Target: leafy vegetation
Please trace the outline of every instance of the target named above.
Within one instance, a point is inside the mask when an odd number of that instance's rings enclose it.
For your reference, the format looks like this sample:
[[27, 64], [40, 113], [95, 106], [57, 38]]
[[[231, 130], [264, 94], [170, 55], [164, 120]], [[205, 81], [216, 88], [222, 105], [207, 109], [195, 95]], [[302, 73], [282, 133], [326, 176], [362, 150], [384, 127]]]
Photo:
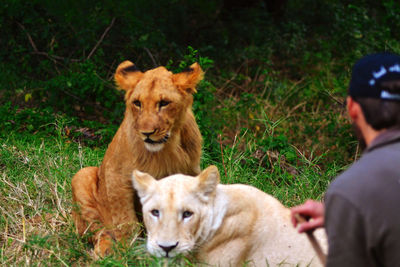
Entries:
[[[0, 38], [0, 128], [0, 231], [0, 265], [40, 265], [161, 266], [169, 263], [146, 255], [142, 236], [134, 239], [128, 247], [118, 248], [115, 255], [102, 259], [94, 259], [85, 235], [82, 239], [76, 235], [70, 215], [71, 205], [70, 179], [82, 166], [98, 166], [123, 116], [124, 108], [123, 93], [115, 89], [112, 79], [116, 66], [125, 59], [133, 60], [143, 71], [162, 64], [172, 71], [177, 72], [197, 61], [207, 73], [196, 94], [193, 108], [204, 139], [202, 167], [214, 164], [218, 166], [224, 183], [247, 183], [273, 195], [289, 206], [300, 203], [308, 198], [321, 199], [332, 178], [354, 161], [360, 154], [343, 106], [352, 63], [364, 54], [380, 51], [400, 52], [400, 4], [393, 0], [375, 1], [365, 0], [349, 1], [341, 0], [329, 1], [299, 0], [283, 1], [279, 9], [274, 10], [274, 1], [230, 1], [226, 0], [204, 1], [165, 0], [161, 1], [71, 1], [64, 3], [57, 1], [27, 1], [13, 0], [0, 6], [0, 34], [7, 38]], [[179, 263], [191, 265], [187, 258], [169, 261], [171, 266]]]

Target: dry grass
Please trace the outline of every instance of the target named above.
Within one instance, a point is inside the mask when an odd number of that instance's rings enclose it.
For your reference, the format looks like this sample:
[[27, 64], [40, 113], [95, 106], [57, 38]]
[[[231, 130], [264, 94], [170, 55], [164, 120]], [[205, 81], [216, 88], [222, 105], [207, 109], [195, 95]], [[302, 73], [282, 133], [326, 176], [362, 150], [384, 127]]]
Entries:
[[[2, 234], [0, 239], [1, 247], [1, 264], [22, 266], [27, 265], [47, 265], [51, 263], [59, 265], [69, 265], [63, 250], [69, 247], [71, 240], [79, 240], [75, 235], [70, 215], [71, 204], [69, 178], [72, 170], [77, 168], [79, 164], [74, 164], [79, 156], [79, 152], [64, 146], [55, 139], [49, 141], [39, 140], [24, 141], [10, 138], [2, 141], [1, 152], [1, 164], [5, 167], [0, 170], [1, 214], [0, 227]], [[73, 164], [76, 168], [70, 168]]]
[[[115, 247], [115, 255], [102, 259], [96, 259], [93, 254], [93, 248], [88, 242], [88, 236], [79, 237], [76, 233], [70, 213], [72, 208], [70, 179], [81, 166], [99, 165], [105, 149], [96, 149], [82, 148], [77, 144], [56, 137], [45, 140], [36, 139], [33, 137], [27, 140], [13, 136], [6, 138], [1, 138], [0, 157], [0, 266], [7, 266], [103, 266], [126, 266], [130, 265], [141, 266], [164, 266], [170, 262], [150, 257], [146, 252], [143, 237], [133, 236], [127, 247]], [[170, 261], [172, 267], [185, 259], [176, 259]]]

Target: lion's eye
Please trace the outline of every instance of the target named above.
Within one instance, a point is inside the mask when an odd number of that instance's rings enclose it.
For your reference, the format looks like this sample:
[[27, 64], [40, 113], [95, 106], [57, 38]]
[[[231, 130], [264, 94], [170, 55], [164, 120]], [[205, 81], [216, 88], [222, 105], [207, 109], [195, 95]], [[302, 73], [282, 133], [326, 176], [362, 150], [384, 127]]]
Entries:
[[189, 211], [184, 211], [182, 215], [183, 219], [191, 217], [193, 214], [193, 212]]
[[159, 102], [159, 106], [160, 108], [168, 105], [169, 103], [170, 105], [170, 101], [162, 100]]
[[141, 106], [141, 102], [139, 100], [135, 100], [134, 102], [133, 100], [133, 104], [138, 107], [140, 108]]
[[152, 211], [151, 209], [151, 214], [156, 217], [159, 217], [159, 210], [155, 209], [153, 209]]

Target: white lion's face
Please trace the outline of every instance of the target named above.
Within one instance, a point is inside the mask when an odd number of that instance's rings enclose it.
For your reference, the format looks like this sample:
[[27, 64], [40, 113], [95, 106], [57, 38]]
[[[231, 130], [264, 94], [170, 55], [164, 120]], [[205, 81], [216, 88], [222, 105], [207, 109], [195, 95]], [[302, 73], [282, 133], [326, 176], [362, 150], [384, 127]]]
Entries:
[[[202, 210], [207, 207], [199, 201], [194, 194], [189, 193], [190, 189], [178, 179], [170, 179], [166, 188], [160, 183], [154, 193], [143, 205], [143, 211], [144, 221], [147, 231], [147, 248], [150, 253], [157, 256], [162, 257], [168, 256], [172, 257], [178, 254], [186, 254], [194, 248], [197, 228], [202, 215]], [[193, 179], [190, 176], [185, 179]]]
[[147, 250], [153, 255], [160, 257], [173, 257], [179, 254], [186, 254], [195, 249], [196, 243], [201, 239], [203, 226], [208, 223], [211, 202], [213, 190], [215, 189], [217, 182], [206, 186], [215, 188], [213, 189], [205, 188], [204, 183], [200, 182], [198, 177], [192, 177], [178, 174], [163, 179], [159, 181], [154, 180], [151, 176], [135, 171], [133, 180], [134, 185], [138, 192], [143, 206], [143, 212], [144, 222], [147, 233]]

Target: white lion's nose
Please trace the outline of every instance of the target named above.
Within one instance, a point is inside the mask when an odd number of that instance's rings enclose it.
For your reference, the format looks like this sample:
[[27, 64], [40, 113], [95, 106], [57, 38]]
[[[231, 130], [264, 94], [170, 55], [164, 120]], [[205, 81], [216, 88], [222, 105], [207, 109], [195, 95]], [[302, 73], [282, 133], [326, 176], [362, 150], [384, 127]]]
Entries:
[[172, 250], [177, 247], [179, 242], [175, 242], [177, 243], [173, 245], [162, 245], [158, 244], [160, 248], [162, 248], [166, 253], [166, 257], [168, 257], [168, 253]]

